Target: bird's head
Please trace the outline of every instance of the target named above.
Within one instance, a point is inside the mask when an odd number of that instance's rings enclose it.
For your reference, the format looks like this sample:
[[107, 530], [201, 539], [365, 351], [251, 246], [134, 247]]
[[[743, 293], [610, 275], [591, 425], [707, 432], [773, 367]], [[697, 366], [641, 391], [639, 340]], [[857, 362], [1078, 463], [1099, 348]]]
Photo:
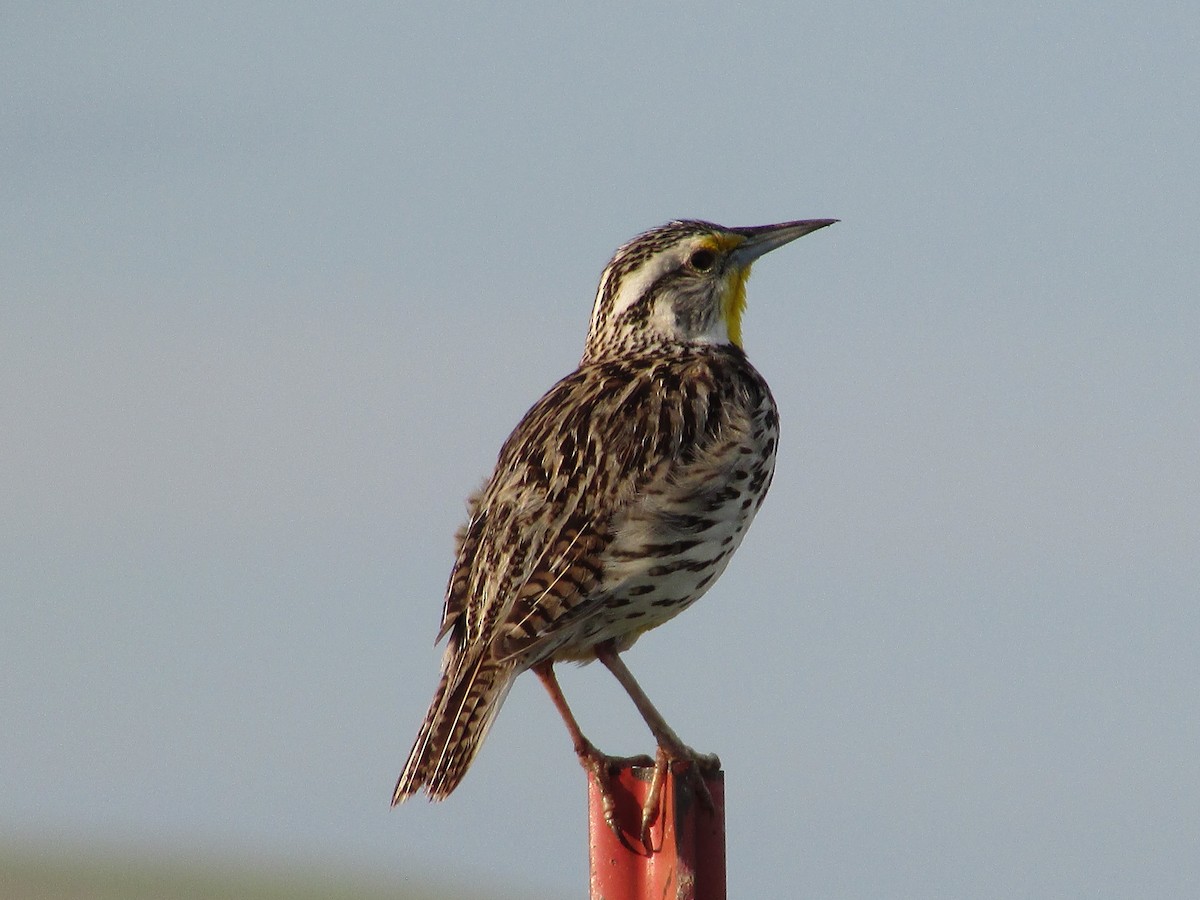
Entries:
[[754, 260], [771, 250], [838, 220], [818, 219], [742, 228], [729, 228], [702, 221], [688, 220], [674, 221], [635, 237], [617, 250], [600, 278], [583, 359], [589, 361], [671, 345], [690, 344], [741, 345], [741, 319], [745, 306], [745, 286]]

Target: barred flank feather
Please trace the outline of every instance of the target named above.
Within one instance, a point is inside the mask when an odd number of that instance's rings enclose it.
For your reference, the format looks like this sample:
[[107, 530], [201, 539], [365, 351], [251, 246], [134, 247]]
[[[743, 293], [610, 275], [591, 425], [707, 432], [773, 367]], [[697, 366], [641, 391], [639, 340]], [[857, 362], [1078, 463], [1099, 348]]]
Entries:
[[510, 689], [516, 673], [512, 663], [500, 663], [478, 656], [471, 662], [454, 661], [443, 676], [394, 792], [392, 804], [397, 805], [423, 788], [432, 800], [442, 800], [457, 787], [473, 760]]

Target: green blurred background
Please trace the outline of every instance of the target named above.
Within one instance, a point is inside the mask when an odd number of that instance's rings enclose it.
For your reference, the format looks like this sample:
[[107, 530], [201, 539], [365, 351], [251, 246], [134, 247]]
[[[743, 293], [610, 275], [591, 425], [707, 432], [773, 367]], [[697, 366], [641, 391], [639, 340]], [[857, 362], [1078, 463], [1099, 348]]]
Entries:
[[254, 861], [249, 859], [156, 858], [122, 849], [80, 848], [68, 850], [28, 846], [0, 848], [0, 899], [5, 900], [219, 900], [420, 900], [462, 900], [485, 897], [501, 900], [527, 900], [535, 895], [506, 886], [478, 881], [470, 886], [411, 881], [391, 876], [372, 879], [358, 872], [317, 869], [310, 864]]

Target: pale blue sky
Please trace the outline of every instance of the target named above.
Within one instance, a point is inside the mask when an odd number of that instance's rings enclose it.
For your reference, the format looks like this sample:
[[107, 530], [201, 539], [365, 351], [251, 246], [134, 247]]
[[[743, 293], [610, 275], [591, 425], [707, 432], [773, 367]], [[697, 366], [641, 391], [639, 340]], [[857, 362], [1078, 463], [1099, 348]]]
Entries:
[[[586, 886], [584, 782], [557, 716], [533, 678], [520, 679], [469, 778], [447, 803], [388, 809], [390, 791], [435, 684], [439, 653], [431, 647], [463, 501], [522, 412], [579, 358], [597, 274], [619, 242], [679, 215], [743, 225], [821, 216], [844, 221], [762, 260], [751, 283], [744, 341], [782, 406], [783, 437], [773, 493], [730, 570], [700, 605], [638, 644], [627, 661], [686, 741], [722, 756], [727, 772], [730, 896], [898, 897], [1181, 896], [1200, 892], [1200, 305], [1200, 8], [1188, 3], [445, 5], [435, 12], [404, 4], [7, 4], [0, 13], [0, 756], [0, 837], [264, 855], [580, 897]], [[646, 752], [652, 742], [609, 674], [593, 667], [564, 672], [564, 687], [590, 737], [611, 752]]]

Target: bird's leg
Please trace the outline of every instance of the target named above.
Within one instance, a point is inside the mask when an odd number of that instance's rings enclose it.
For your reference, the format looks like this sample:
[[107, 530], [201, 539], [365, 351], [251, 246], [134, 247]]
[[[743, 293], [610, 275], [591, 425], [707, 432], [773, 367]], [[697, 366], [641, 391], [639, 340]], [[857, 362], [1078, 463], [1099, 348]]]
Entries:
[[613, 795], [611, 776], [613, 771], [625, 765], [642, 767], [655, 764], [648, 757], [642, 756], [627, 758], [611, 757], [599, 751], [583, 734], [565, 699], [553, 670], [552, 660], [545, 660], [531, 667], [546, 689], [570, 733], [575, 751], [582, 766], [594, 776], [602, 801], [605, 821], [620, 840], [621, 831], [616, 818], [616, 807]]
[[655, 763], [655, 772], [643, 811], [643, 838], [657, 816], [661, 785], [671, 764], [677, 761], [685, 761], [691, 764], [688, 769], [698, 797], [708, 810], [714, 810], [711, 794], [702, 775], [720, 770], [720, 762], [716, 755], [699, 753], [684, 744], [663, 718], [619, 656], [612, 643], [606, 642], [596, 646], [596, 657], [610, 670], [627, 692], [656, 739], [658, 746]]

